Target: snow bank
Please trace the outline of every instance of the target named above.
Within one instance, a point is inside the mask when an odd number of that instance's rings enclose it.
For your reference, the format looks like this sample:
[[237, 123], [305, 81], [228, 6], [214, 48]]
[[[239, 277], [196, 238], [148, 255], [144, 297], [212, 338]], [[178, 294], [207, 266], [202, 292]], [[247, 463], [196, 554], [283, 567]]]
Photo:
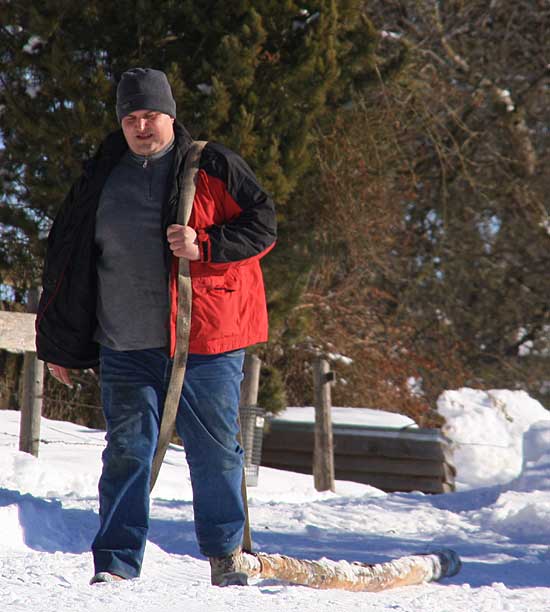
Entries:
[[479, 512], [479, 522], [485, 531], [492, 531], [527, 544], [548, 542], [550, 538], [550, 491], [534, 491], [527, 493], [520, 491], [506, 491], [500, 495], [495, 503]]
[[[444, 392], [437, 401], [438, 410], [445, 418], [446, 424], [443, 430], [452, 442], [454, 451], [454, 461], [457, 468], [457, 486], [459, 490], [507, 483], [520, 475], [522, 469], [523, 457], [523, 434], [535, 423], [542, 421], [550, 422], [550, 413], [537, 401], [522, 391], [496, 390], [484, 391], [465, 388], [458, 390]], [[546, 434], [550, 439], [550, 432]]]
[[[97, 477], [101, 469], [101, 451], [104, 446], [104, 432], [91, 430], [71, 423], [42, 419], [41, 423], [39, 459], [28, 454], [19, 452], [17, 442], [19, 429], [20, 413], [15, 411], [2, 411], [1, 420], [4, 429], [9, 431], [0, 433], [0, 443], [13, 442], [13, 447], [4, 449], [0, 456], [0, 488], [16, 490], [23, 494], [31, 494], [43, 497], [60, 497], [66, 495], [95, 498], [97, 494]], [[74, 469], [85, 464], [87, 469]]]
[[547, 419], [534, 424], [525, 433], [523, 439], [523, 447], [524, 451], [522, 471], [518, 478], [511, 484], [512, 488], [517, 491], [530, 492], [543, 490], [550, 491], [550, 423]]
[[533, 424], [523, 435], [524, 456], [520, 475], [499, 493], [495, 503], [480, 510], [477, 514], [477, 518], [485, 530], [490, 530], [527, 544], [536, 544], [550, 541], [550, 420], [544, 420]]

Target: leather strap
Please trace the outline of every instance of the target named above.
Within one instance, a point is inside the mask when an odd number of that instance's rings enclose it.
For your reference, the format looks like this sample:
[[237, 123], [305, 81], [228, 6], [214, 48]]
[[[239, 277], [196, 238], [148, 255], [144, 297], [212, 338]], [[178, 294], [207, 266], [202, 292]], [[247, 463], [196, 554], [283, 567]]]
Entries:
[[[179, 258], [177, 283], [178, 287], [178, 293], [176, 327], [176, 343], [170, 380], [166, 396], [157, 446], [152, 466], [150, 485], [151, 492], [155, 484], [167, 449], [173, 434], [186, 368], [186, 364], [188, 355], [192, 296], [191, 280], [188, 260], [184, 258]], [[194, 141], [187, 154], [184, 167], [183, 182], [177, 213], [177, 224], [182, 225], [187, 225], [192, 211], [196, 188], [196, 182], [202, 151], [207, 143], [206, 141]]]

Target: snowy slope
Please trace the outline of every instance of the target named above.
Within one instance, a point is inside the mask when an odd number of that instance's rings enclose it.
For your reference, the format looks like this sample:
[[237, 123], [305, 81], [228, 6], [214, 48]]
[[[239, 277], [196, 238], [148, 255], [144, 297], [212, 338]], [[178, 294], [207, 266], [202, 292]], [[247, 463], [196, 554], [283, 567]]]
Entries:
[[[550, 610], [550, 425], [529, 398], [515, 394], [501, 401], [520, 403], [521, 424], [505, 435], [524, 435], [524, 464], [513, 473], [508, 463], [503, 464], [511, 482], [478, 488], [471, 484], [483, 469], [468, 462], [458, 468], [464, 489], [454, 494], [429, 496], [418, 493], [387, 494], [362, 484], [337, 482], [337, 493], [318, 493], [312, 487], [312, 477], [261, 468], [259, 486], [249, 490], [251, 519], [256, 548], [268, 552], [281, 552], [298, 557], [377, 561], [441, 546], [456, 548], [464, 560], [462, 573], [439, 584], [403, 588], [378, 594], [323, 591], [260, 580], [247, 588], [211, 588], [207, 563], [198, 553], [193, 532], [190, 484], [183, 451], [171, 446], [154, 494], [151, 528], [142, 579], [109, 585], [88, 586], [92, 571], [89, 547], [97, 526], [96, 491], [104, 433], [65, 423], [43, 420], [39, 460], [18, 452], [19, 413], [0, 410], [0, 599], [2, 610], [47, 612], [68, 611], [206, 611], [238, 610], [242, 612], [436, 611], [441, 612], [499, 610], [539, 612]], [[486, 428], [485, 441], [501, 443], [488, 434], [490, 428], [497, 429], [490, 411], [483, 420], [482, 397], [473, 398], [463, 389], [453, 398], [456, 415], [447, 419], [456, 438], [472, 435], [472, 418], [465, 418], [470, 411], [476, 416], [476, 428]]]

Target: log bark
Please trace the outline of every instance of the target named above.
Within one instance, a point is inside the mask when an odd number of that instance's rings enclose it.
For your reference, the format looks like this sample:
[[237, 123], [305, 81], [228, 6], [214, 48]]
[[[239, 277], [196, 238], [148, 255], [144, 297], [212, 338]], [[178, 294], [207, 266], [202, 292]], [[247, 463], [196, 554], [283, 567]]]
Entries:
[[253, 554], [243, 553], [249, 576], [270, 579], [274, 579], [319, 589], [340, 589], [354, 591], [365, 591], [376, 592], [398, 587], [415, 585], [435, 581], [454, 575], [460, 571], [461, 561], [456, 552], [448, 549], [425, 554], [405, 556], [385, 563], [371, 564], [323, 559], [314, 561], [298, 559], [282, 555], [261, 553]]

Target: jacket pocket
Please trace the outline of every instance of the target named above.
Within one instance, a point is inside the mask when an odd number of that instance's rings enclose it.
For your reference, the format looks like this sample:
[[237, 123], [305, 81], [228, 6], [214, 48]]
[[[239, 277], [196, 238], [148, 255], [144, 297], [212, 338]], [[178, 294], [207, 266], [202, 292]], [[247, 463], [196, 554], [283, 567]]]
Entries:
[[238, 274], [231, 271], [224, 274], [193, 277], [193, 310], [192, 319], [195, 335], [202, 340], [210, 340], [218, 338], [238, 335], [240, 330], [242, 298], [240, 287], [241, 283]]
[[193, 287], [204, 292], [233, 292], [238, 290], [240, 284], [238, 276], [233, 271], [229, 271], [224, 274], [218, 274], [193, 277]]

